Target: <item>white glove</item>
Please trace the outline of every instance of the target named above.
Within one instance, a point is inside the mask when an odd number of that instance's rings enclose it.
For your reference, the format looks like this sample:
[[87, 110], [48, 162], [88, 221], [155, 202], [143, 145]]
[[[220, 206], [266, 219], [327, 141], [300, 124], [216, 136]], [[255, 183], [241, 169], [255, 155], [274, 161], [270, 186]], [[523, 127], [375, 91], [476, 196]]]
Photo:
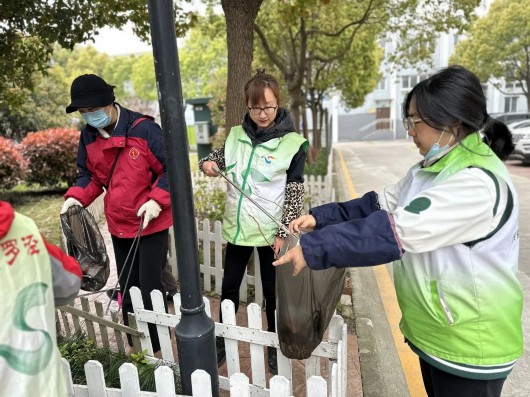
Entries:
[[63, 214], [67, 212], [69, 208], [75, 205], [83, 207], [83, 206], [79, 201], [74, 198], [70, 197], [71, 198], [66, 199], [61, 209], [60, 214]]
[[155, 218], [158, 217], [161, 211], [161, 208], [157, 202], [151, 199], [143, 204], [139, 209], [137, 213], [138, 218], [145, 213], [144, 218], [143, 224], [142, 228], [145, 229], [150, 221]]

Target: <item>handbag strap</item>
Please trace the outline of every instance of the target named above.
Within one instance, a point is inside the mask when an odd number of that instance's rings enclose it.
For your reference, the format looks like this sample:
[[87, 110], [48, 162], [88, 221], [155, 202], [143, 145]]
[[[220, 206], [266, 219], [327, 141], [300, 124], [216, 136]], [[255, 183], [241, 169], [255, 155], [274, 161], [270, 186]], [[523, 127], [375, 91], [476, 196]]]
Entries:
[[[103, 186], [108, 190], [113, 173], [119, 156], [123, 148], [124, 147], [120, 147], [115, 157], [109, 173], [109, 176], [107, 180], [107, 184]], [[125, 139], [125, 146], [127, 145], [127, 141], [129, 132], [131, 130], [142, 121], [150, 119], [152, 120], [152, 118], [148, 116], [144, 116], [137, 119], [133, 122], [130, 128], [126, 130]]]

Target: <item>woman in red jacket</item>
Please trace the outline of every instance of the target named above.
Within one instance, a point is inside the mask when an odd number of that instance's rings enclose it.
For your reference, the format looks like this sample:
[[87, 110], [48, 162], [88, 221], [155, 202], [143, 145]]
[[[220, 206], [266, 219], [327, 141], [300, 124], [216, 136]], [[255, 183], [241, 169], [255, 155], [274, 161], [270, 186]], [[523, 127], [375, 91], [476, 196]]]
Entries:
[[[122, 107], [115, 102], [113, 87], [97, 75], [85, 74], [76, 78], [71, 85], [71, 103], [66, 109], [67, 114], [77, 110], [87, 123], [81, 132], [77, 161], [78, 175], [75, 185], [67, 191], [61, 214], [73, 205], [89, 206], [105, 189], [104, 207], [108, 228], [112, 238], [122, 295], [123, 323], [128, 324], [128, 314], [133, 312], [129, 290], [133, 285], [140, 288], [146, 310], [152, 309], [150, 293], [153, 289], [159, 289], [165, 296], [165, 288], [161, 281], [163, 269], [167, 261], [168, 229], [172, 224], [172, 220], [162, 130], [151, 118]], [[154, 352], [161, 350], [155, 325], [150, 325], [150, 333]], [[141, 236], [133, 263], [133, 253], [125, 263], [136, 235]]]

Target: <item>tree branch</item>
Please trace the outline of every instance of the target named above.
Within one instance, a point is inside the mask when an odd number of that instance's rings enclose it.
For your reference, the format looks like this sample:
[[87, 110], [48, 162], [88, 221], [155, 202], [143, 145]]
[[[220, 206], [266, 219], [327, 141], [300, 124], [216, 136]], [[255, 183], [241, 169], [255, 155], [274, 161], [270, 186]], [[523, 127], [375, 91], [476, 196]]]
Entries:
[[285, 66], [286, 62], [278, 56], [276, 52], [272, 51], [272, 50], [263, 32], [255, 22], [253, 25], [254, 29], [260, 40], [266, 53], [270, 60], [277, 66], [281, 73], [285, 75], [288, 71]]

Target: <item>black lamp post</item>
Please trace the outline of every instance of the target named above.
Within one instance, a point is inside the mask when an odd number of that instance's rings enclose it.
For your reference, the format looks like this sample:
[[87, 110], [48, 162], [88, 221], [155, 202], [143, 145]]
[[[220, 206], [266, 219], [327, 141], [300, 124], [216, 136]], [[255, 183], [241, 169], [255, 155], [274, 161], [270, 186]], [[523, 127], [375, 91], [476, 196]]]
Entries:
[[183, 392], [188, 395], [192, 395], [191, 374], [197, 369], [202, 369], [210, 374], [213, 396], [219, 396], [219, 383], [215, 347], [215, 324], [206, 314], [200, 284], [197, 241], [190, 167], [189, 163], [188, 142], [184, 114], [172, 0], [149, 0], [149, 17], [162, 126], [164, 139], [166, 162], [170, 191], [172, 214], [175, 231], [174, 235], [180, 284], [182, 318], [175, 330]]

